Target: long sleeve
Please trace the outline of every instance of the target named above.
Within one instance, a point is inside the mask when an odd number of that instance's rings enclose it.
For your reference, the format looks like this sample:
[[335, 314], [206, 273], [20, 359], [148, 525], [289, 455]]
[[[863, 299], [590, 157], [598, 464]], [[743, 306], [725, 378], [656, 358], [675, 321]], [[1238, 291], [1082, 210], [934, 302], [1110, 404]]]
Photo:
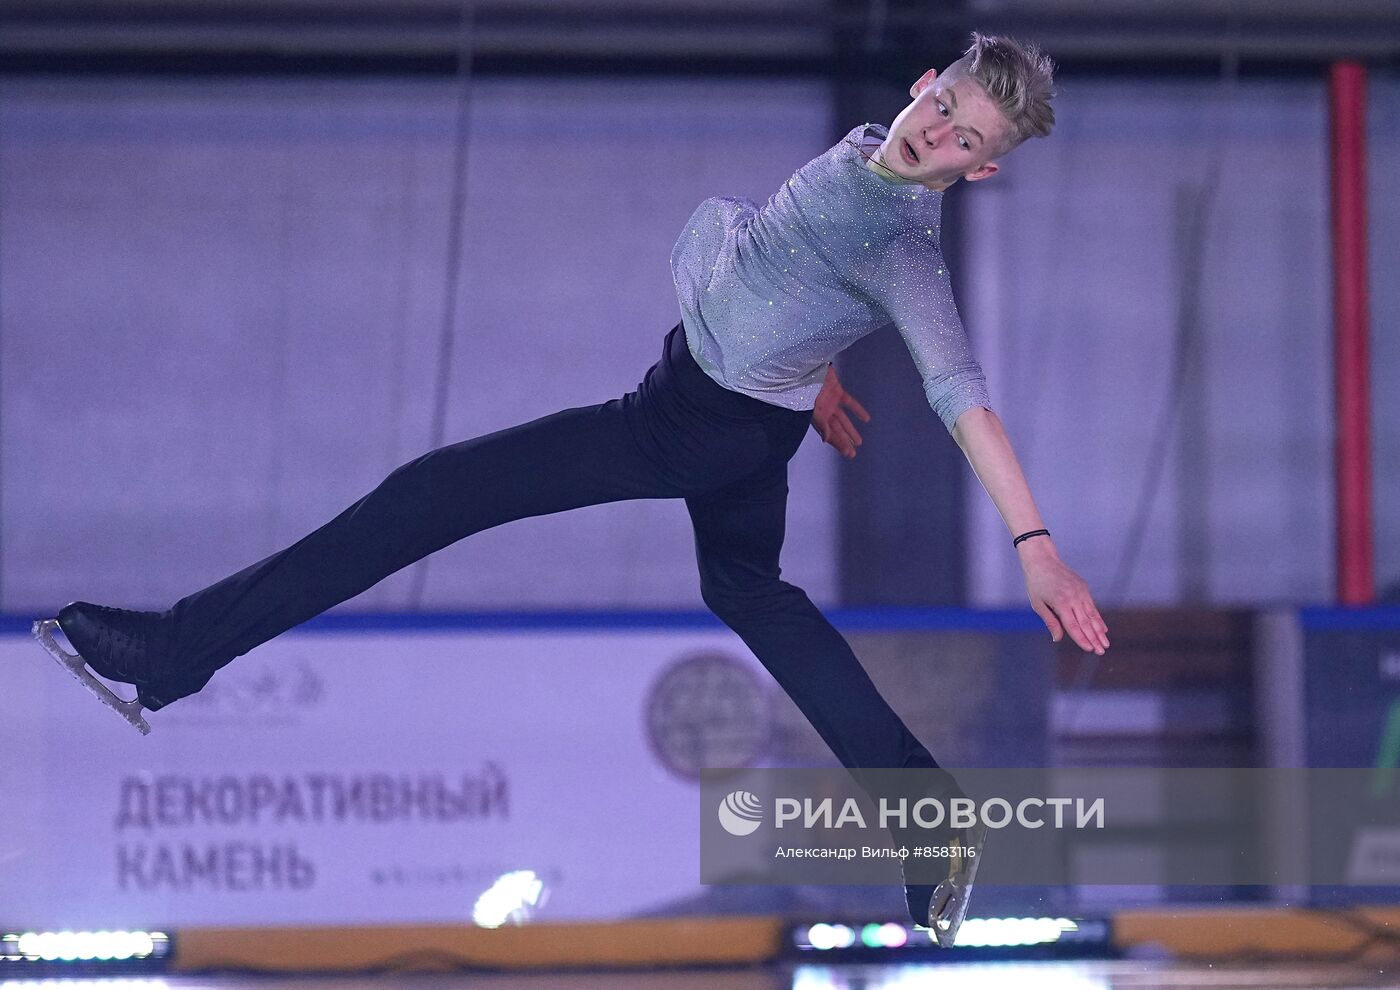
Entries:
[[886, 313], [904, 340], [920, 376], [928, 402], [950, 433], [958, 417], [969, 408], [980, 406], [991, 409], [984, 372], [974, 358], [954, 300], [948, 271], [931, 230], [928, 234], [902, 234], [852, 268], [851, 281]]
[[793, 174], [763, 205], [732, 197], [711, 197], [691, 215], [672, 253], [672, 269], [689, 347], [701, 369], [724, 387], [790, 409], [812, 409], [830, 359], [865, 335], [895, 323], [912, 355], [930, 404], [950, 431], [961, 414], [974, 405], [990, 407], [982, 371], [972, 358], [938, 246], [943, 193], [915, 183], [894, 180], [870, 170], [865, 152], [887, 137], [888, 129], [865, 123]]

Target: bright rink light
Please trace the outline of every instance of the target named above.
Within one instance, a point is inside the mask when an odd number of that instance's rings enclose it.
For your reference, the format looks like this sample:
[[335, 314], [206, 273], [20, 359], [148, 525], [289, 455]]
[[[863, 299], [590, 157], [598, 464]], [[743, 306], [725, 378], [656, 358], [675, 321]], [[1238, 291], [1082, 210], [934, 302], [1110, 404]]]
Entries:
[[908, 932], [904, 925], [892, 922], [882, 924], [872, 923], [864, 925], [860, 931], [860, 940], [863, 945], [870, 948], [900, 948], [908, 942]]
[[117, 977], [119, 978], [49, 979], [16, 979], [0, 980], [0, 990], [55, 990], [55, 988], [72, 988], [72, 990], [170, 990], [170, 986], [164, 979], [148, 978]]
[[[1079, 931], [1077, 923], [1067, 918], [972, 918], [964, 921], [959, 931], [955, 946], [976, 948], [997, 947], [1023, 947], [1048, 944], [1059, 941], [1065, 934]], [[845, 925], [820, 923], [812, 925], [803, 936], [799, 928], [797, 943], [799, 947], [817, 950], [846, 949], [859, 942], [863, 947], [897, 949], [910, 943], [910, 931], [906, 926], [892, 922], [884, 924], [870, 923], [855, 929]]]
[[[960, 963], [956, 965], [903, 964], [889, 967], [863, 984], [869, 990], [984, 990], [1111, 990], [1111, 984], [1104, 978], [1084, 973], [1075, 964], [1057, 963], [1002, 962], [998, 963]], [[803, 965], [793, 973], [792, 990], [845, 990], [851, 986], [849, 971], [825, 966]]]
[[498, 878], [477, 900], [473, 908], [473, 922], [479, 926], [487, 928], [497, 928], [509, 921], [519, 923], [528, 919], [532, 909], [541, 904], [545, 883], [531, 870], [521, 870], [507, 873]]
[[27, 932], [5, 935], [1, 940], [6, 946], [4, 951], [7, 958], [49, 961], [121, 961], [147, 958], [155, 953], [158, 944], [164, 944], [167, 940], [165, 933], [137, 931], [102, 931]]
[[887, 923], [879, 927], [880, 944], [888, 948], [898, 948], [904, 946], [908, 940], [908, 932], [904, 925], [893, 923]]
[[830, 924], [821, 923], [813, 925], [808, 931], [807, 940], [812, 948], [820, 950], [849, 948], [854, 945], [857, 939], [857, 932], [852, 928], [843, 924]]
[[961, 947], [1015, 947], [1048, 944], [1058, 941], [1064, 933], [1077, 930], [1077, 925], [1068, 919], [1060, 918], [984, 918], [966, 919], [958, 932], [955, 945]]

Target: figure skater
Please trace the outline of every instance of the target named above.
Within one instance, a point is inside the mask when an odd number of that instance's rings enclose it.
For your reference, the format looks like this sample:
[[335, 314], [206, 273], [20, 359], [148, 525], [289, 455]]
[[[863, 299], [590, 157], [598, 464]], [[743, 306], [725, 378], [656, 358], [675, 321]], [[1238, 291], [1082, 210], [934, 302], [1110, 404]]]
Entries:
[[[968, 50], [942, 74], [931, 68], [910, 87], [911, 101], [887, 127], [864, 123], [792, 175], [765, 205], [723, 196], [704, 201], [687, 222], [670, 258], [682, 319], [665, 337], [660, 358], [633, 392], [600, 404], [566, 409], [522, 425], [439, 448], [400, 466], [372, 491], [304, 539], [156, 613], [74, 602], [34, 628], [43, 645], [104, 702], [146, 733], [142, 709], [155, 711], [200, 690], [221, 667], [266, 641], [356, 595], [409, 564], [472, 534], [518, 519], [625, 499], [684, 498], [692, 520], [703, 602], [747, 644], [847, 768], [939, 768], [878, 692], [846, 642], [799, 588], [780, 578], [789, 462], [809, 427], [848, 458], [862, 441], [854, 421], [870, 417], [840, 384], [830, 360], [860, 337], [892, 323], [912, 354], [931, 406], [958, 443], [1007, 526], [1023, 568], [1031, 603], [1057, 642], [1066, 634], [1086, 652], [1108, 650], [1107, 630], [1084, 581], [1060, 560], [987, 393], [984, 375], [969, 350], [939, 246], [942, 192], [959, 180], [985, 181], [1019, 143], [1052, 130], [1052, 63], [1033, 45], [974, 33]], [[905, 883], [910, 916], [950, 946], [966, 909], [984, 833], [964, 830], [941, 884]], [[135, 688], [135, 699], [123, 702], [88, 671]], [[54, 641], [60, 627], [76, 655]]]

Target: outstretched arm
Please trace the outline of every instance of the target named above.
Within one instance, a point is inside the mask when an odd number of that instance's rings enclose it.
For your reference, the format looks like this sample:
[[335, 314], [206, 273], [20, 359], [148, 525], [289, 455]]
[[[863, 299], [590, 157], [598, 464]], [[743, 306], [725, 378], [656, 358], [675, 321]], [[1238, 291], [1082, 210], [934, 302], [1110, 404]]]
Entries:
[[[1059, 559], [1053, 540], [1043, 534], [1024, 541], [1016, 548], [1024, 571], [1032, 606], [1045, 622], [1057, 643], [1066, 631], [1081, 648], [1101, 655], [1109, 646], [1106, 627], [1083, 580]], [[1045, 528], [1020, 466], [998, 416], [988, 409], [978, 406], [964, 412], [957, 418], [952, 434], [1012, 535]]]
[[[984, 374], [972, 354], [953, 296], [949, 274], [932, 228], [911, 230], [855, 264], [850, 274], [853, 283], [878, 303], [904, 338], [921, 378], [929, 403], [956, 440], [1014, 536], [1044, 527], [1019, 465], [998, 417], [990, 411]], [[1083, 650], [1101, 653], [1108, 648], [1107, 630], [1084, 581], [1060, 560], [1050, 537], [1037, 535], [1017, 546], [1032, 604], [1057, 642], [1067, 633]], [[838, 440], [845, 435], [845, 424], [836, 415], [828, 415], [841, 429], [835, 434]]]

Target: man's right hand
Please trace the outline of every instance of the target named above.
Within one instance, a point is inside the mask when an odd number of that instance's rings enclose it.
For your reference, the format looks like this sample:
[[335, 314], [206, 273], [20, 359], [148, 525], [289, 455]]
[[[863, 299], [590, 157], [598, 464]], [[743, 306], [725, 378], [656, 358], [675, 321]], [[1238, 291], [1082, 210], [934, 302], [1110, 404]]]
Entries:
[[812, 416], [812, 423], [822, 440], [832, 446], [845, 457], [853, 459], [863, 439], [845, 410], [849, 409], [865, 423], [870, 421], [870, 415], [856, 399], [844, 390], [838, 379], [833, 365], [829, 365], [823, 385], [816, 400]]

